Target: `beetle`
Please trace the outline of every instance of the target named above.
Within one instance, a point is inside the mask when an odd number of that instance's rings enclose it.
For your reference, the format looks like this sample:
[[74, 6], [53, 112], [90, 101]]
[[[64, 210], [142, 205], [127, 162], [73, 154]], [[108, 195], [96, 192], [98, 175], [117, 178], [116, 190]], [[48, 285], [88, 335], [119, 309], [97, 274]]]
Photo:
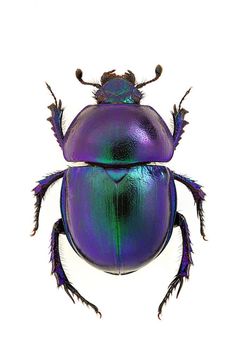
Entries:
[[184, 119], [187, 111], [181, 106], [190, 89], [185, 93], [178, 106], [174, 105], [172, 113], [174, 128], [172, 133], [158, 113], [150, 106], [140, 104], [143, 94], [140, 88], [159, 79], [163, 68], [157, 64], [154, 79], [137, 84], [134, 73], [129, 70], [122, 75], [115, 74], [115, 70], [104, 72], [99, 83], [85, 82], [80, 68], [76, 72], [76, 77], [82, 84], [95, 86], [94, 96], [96, 104], [86, 106], [74, 119], [64, 135], [62, 128], [63, 113], [62, 100], [58, 101], [50, 86], [46, 84], [55, 102], [49, 106], [51, 115], [48, 119], [65, 158], [70, 164], [67, 169], [47, 176], [38, 182], [33, 191], [36, 198], [33, 236], [39, 227], [39, 215], [42, 201], [50, 185], [62, 177], [61, 200], [61, 218], [54, 224], [51, 236], [51, 251], [52, 273], [56, 278], [58, 287], [62, 286], [73, 301], [75, 297], [94, 309], [97, 314], [102, 315], [97, 307], [82, 296], [70, 282], [62, 266], [59, 250], [59, 234], [64, 233], [75, 252], [93, 266], [110, 274], [121, 275], [132, 273], [156, 258], [165, 248], [169, 241], [174, 227], [180, 227], [182, 238], [182, 255], [179, 269], [158, 308], [158, 317], [162, 316], [162, 308], [174, 290], [178, 288], [177, 298], [182, 287], [185, 278], [189, 278], [189, 271], [192, 264], [192, 250], [188, 226], [184, 215], [177, 211], [177, 199], [175, 181], [182, 183], [189, 189], [195, 202], [200, 223], [200, 233], [205, 241], [203, 205], [205, 194], [201, 186], [193, 180], [172, 171], [162, 163], [170, 161], [188, 122]]

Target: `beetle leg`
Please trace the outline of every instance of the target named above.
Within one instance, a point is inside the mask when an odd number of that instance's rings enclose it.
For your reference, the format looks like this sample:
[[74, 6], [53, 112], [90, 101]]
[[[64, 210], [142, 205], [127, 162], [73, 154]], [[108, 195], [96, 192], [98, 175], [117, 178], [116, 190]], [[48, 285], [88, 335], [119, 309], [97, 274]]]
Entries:
[[188, 122], [184, 120], [185, 115], [189, 112], [183, 108], [181, 108], [181, 105], [186, 96], [188, 95], [191, 89], [191, 87], [185, 94], [181, 100], [179, 104], [178, 109], [174, 104], [172, 113], [174, 124], [174, 133], [173, 131], [174, 147], [176, 148], [180, 140], [182, 135], [184, 132], [184, 128], [188, 123]]
[[51, 185], [60, 178], [63, 177], [65, 170], [64, 171], [60, 171], [47, 176], [47, 177], [39, 181], [38, 180], [38, 184], [32, 191], [34, 192], [34, 196], [36, 197], [35, 207], [34, 226], [33, 230], [31, 234], [33, 236], [36, 232], [39, 226], [39, 217], [42, 200], [45, 196], [46, 192]]
[[65, 291], [74, 303], [75, 303], [73, 296], [74, 295], [86, 305], [92, 307], [96, 313], [100, 315], [100, 319], [102, 316], [97, 307], [93, 304], [84, 298], [72, 285], [69, 281], [63, 269], [60, 258], [59, 249], [59, 236], [60, 232], [65, 234], [64, 227], [62, 220], [63, 219], [59, 219], [54, 225], [51, 236], [51, 256], [50, 260], [52, 263], [52, 271], [51, 273], [55, 275], [57, 281], [57, 285], [58, 287], [63, 286]]
[[184, 184], [191, 192], [195, 201], [197, 209], [197, 213], [200, 220], [200, 232], [204, 240], [208, 240], [206, 238], [204, 227], [205, 229], [204, 220], [204, 214], [202, 204], [205, 199], [205, 195], [206, 195], [202, 189], [202, 187], [193, 180], [184, 176], [177, 174], [173, 172], [174, 179]]
[[54, 99], [54, 103], [47, 107], [49, 108], [51, 112], [51, 116], [47, 119], [51, 124], [52, 125], [52, 129], [57, 140], [57, 141], [62, 149], [63, 147], [63, 141], [64, 137], [62, 129], [62, 119], [63, 113], [62, 102], [60, 99], [58, 103], [57, 100], [50, 86], [46, 83], [46, 85]]
[[174, 279], [170, 284], [168, 288], [168, 290], [158, 309], [158, 318], [160, 319], [161, 314], [163, 305], [166, 304], [166, 303], [173, 291], [179, 284], [179, 286], [176, 297], [178, 298], [178, 296], [182, 287], [184, 279], [189, 277], [189, 273], [190, 267], [193, 263], [191, 255], [192, 251], [191, 243], [190, 238], [190, 234], [186, 220], [184, 216], [178, 212], [177, 212], [174, 226], [179, 226], [181, 230], [183, 242], [183, 248], [180, 266], [177, 274]]

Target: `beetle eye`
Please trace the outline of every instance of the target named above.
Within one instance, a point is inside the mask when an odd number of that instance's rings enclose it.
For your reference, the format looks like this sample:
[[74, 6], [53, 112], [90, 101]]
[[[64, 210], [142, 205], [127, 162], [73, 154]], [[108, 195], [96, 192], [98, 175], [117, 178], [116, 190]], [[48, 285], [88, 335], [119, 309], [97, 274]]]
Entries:
[[136, 96], [133, 96], [133, 99], [134, 103], [139, 104], [140, 102], [140, 98]]
[[135, 87], [132, 93], [132, 96], [135, 103], [138, 104], [140, 103], [140, 101], [143, 97], [143, 93], [137, 89]]
[[103, 102], [105, 100], [105, 96], [103, 91], [101, 90], [103, 89], [99, 89], [99, 90], [93, 92], [93, 98], [96, 99], [96, 100], [98, 104]]

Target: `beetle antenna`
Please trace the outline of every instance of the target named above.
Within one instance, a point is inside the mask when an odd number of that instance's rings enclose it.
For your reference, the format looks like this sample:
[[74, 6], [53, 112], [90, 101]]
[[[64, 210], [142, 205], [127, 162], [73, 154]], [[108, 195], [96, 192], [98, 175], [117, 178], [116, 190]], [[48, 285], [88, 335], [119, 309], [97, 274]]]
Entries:
[[83, 84], [86, 85], [91, 85], [97, 88], [100, 88], [101, 86], [100, 84], [96, 83], [87, 82], [82, 79], [82, 77], [83, 73], [81, 69], [77, 69], [75, 74], [76, 74], [77, 79]]
[[146, 85], [155, 81], [161, 76], [162, 71], [162, 67], [159, 65], [157, 65], [155, 69], [155, 77], [152, 79], [148, 81], [141, 83], [137, 85], [136, 86], [137, 89], [141, 88]]
[[51, 94], [54, 99], [55, 103], [56, 107], [57, 105], [57, 100], [55, 95], [52, 90], [51, 86], [46, 82], [45, 82], [47, 87]]
[[179, 104], [178, 109], [179, 111], [181, 108], [181, 106], [185, 98], [190, 92], [192, 88], [191, 86], [186, 92], [182, 98]]

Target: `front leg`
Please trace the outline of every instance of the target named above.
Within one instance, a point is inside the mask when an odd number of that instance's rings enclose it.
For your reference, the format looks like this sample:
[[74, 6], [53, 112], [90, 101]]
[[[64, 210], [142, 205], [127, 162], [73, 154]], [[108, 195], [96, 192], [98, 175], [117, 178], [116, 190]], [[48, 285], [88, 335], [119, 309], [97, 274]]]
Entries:
[[179, 104], [178, 109], [174, 104], [172, 115], [173, 115], [174, 127], [173, 137], [174, 141], [174, 147], [176, 148], [180, 140], [182, 135], [184, 132], [184, 128], [188, 123], [188, 122], [184, 120], [185, 115], [189, 112], [183, 108], [181, 108], [181, 105], [186, 96], [190, 93], [191, 87], [185, 94], [181, 100]]
[[52, 129], [57, 140], [57, 141], [62, 149], [63, 149], [63, 141], [64, 137], [62, 129], [62, 119], [63, 113], [62, 102], [60, 99], [58, 103], [57, 100], [50, 86], [46, 83], [46, 85], [47, 87], [54, 99], [54, 103], [47, 107], [51, 110], [51, 116], [47, 119], [52, 125]]
[[205, 199], [205, 195], [206, 195], [202, 189], [202, 186], [198, 184], [193, 180], [187, 177], [177, 174], [173, 172], [174, 179], [184, 184], [191, 192], [195, 201], [197, 209], [197, 213], [200, 220], [200, 231], [202, 236], [204, 240], [206, 240], [205, 236], [206, 238], [204, 227], [205, 227], [204, 222], [204, 217], [203, 208], [202, 204]]

